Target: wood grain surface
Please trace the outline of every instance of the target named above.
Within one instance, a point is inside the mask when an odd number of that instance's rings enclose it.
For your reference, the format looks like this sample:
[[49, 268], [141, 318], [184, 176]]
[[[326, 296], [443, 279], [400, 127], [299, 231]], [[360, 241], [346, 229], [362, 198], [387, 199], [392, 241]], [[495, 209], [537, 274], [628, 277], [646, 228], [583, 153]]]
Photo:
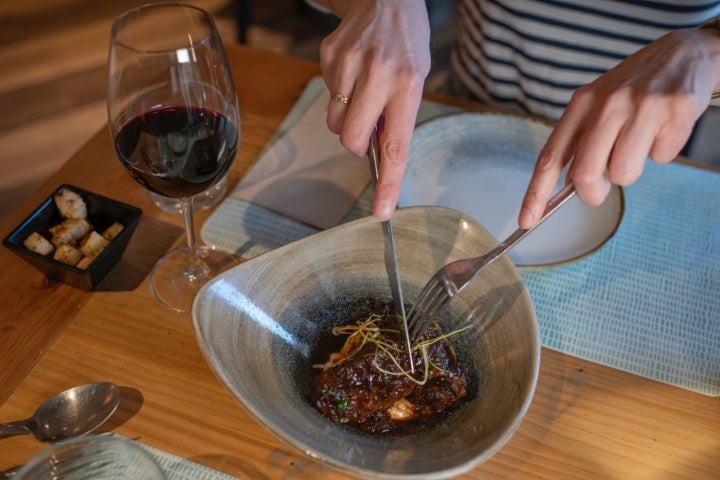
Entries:
[[[156, 259], [182, 239], [181, 217], [160, 211], [152, 204], [147, 193], [124, 172], [113, 150], [108, 132], [103, 128], [52, 177], [12, 212], [0, 228], [2, 237], [61, 183], [70, 183], [141, 207], [145, 214], [123, 259], [95, 293], [46, 282], [39, 273], [3, 247], [0, 258], [0, 422], [28, 417], [45, 398], [72, 386], [93, 381], [113, 381], [121, 387], [123, 396], [119, 412], [103, 428], [245, 479], [325, 479], [350, 478], [319, 463], [274, 437], [240, 406], [214, 376], [199, 352], [189, 315], [174, 314], [153, 301], [146, 276]], [[720, 399], [704, 396], [544, 349], [536, 395], [525, 420], [508, 444], [488, 461], [459, 479], [714, 479], [720, 471]], [[242, 176], [310, 80], [320, 70], [316, 64], [246, 47], [228, 46], [242, 109], [242, 142], [230, 179], [231, 187]], [[0, 440], [0, 470], [20, 464], [45, 446], [30, 436]], [[199, 214], [198, 225], [207, 217]]]

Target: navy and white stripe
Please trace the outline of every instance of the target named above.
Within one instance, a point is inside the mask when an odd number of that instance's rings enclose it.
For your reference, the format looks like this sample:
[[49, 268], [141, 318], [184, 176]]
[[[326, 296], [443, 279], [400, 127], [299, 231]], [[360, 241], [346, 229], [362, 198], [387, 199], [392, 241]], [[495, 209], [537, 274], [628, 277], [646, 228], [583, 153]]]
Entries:
[[588, 83], [632, 53], [671, 30], [682, 28], [694, 28], [709, 18], [720, 15], [720, 1], [698, 0], [631, 0], [627, 1], [609, 0], [460, 0], [458, 16], [459, 34], [452, 60], [455, 71], [464, 87], [481, 100], [491, 104], [520, 110], [552, 119], [558, 119], [576, 87]]

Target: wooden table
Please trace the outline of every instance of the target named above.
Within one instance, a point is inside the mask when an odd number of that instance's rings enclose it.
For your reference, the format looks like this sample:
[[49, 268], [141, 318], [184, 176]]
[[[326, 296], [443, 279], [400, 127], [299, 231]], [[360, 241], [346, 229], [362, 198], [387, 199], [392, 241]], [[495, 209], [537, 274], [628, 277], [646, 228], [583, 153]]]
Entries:
[[[182, 238], [181, 217], [157, 210], [144, 190], [125, 173], [116, 157], [107, 130], [100, 131], [47, 182], [16, 209], [0, 228], [3, 237], [61, 183], [70, 183], [138, 206], [146, 212], [122, 261], [96, 292], [85, 292], [60, 284], [49, 284], [40, 274], [3, 247], [0, 255], [0, 422], [29, 417], [43, 399], [72, 386], [93, 381], [111, 381], [122, 387], [123, 399], [118, 412], [104, 428], [241, 478], [256, 479], [323, 479], [348, 478], [318, 463], [280, 441], [252, 419], [215, 378], [198, 349], [189, 315], [174, 314], [157, 304], [150, 295], [147, 275], [156, 259]], [[518, 432], [494, 458], [460, 478], [628, 479], [718, 478], [720, 474], [720, 399], [708, 397], [544, 349], [541, 372], [534, 401]], [[242, 145], [230, 176], [231, 187], [246, 171], [319, 67], [313, 63], [239, 46], [228, 46], [242, 109]], [[22, 463], [45, 446], [28, 435], [0, 440], [0, 470]], [[199, 225], [207, 215], [199, 215]]]

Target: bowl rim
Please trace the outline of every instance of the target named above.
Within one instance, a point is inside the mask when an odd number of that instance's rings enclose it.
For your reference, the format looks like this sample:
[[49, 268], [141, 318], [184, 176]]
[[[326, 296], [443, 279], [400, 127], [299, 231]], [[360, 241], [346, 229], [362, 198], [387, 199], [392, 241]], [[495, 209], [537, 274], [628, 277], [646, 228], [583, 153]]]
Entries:
[[[286, 432], [251, 402], [246, 399], [242, 392], [235, 388], [231, 379], [220, 367], [212, 362], [213, 354], [211, 346], [207, 344], [201, 334], [202, 326], [199, 311], [206, 291], [212, 288], [215, 283], [220, 282], [233, 270], [248, 268], [248, 264], [259, 263], [264, 256], [282, 255], [284, 251], [311, 242], [328, 235], [333, 236], [337, 230], [352, 228], [355, 224], [372, 222], [379, 223], [374, 217], [363, 217], [314, 234], [255, 257], [225, 272], [204, 285], [194, 299], [191, 313], [197, 342], [203, 356], [213, 372], [242, 408], [264, 428], [278, 438], [311, 458], [339, 471], [363, 477], [384, 480], [404, 480], [411, 479], [439, 480], [460, 475], [485, 462], [505, 446], [521, 425], [533, 401], [539, 377], [541, 350], [539, 328], [531, 297], [517, 269], [507, 257], [502, 261], [507, 261], [512, 267], [515, 275], [521, 282], [531, 317], [529, 323], [532, 336], [532, 349], [529, 353], [531, 361], [527, 392], [514, 417], [500, 437], [481, 454], [455, 465], [421, 473], [392, 473], [359, 467], [332, 457]], [[449, 212], [461, 219], [472, 223], [484, 230], [482, 226], [470, 216], [456, 210], [440, 206], [411, 206], [397, 209], [396, 215], [419, 210], [432, 210]]]

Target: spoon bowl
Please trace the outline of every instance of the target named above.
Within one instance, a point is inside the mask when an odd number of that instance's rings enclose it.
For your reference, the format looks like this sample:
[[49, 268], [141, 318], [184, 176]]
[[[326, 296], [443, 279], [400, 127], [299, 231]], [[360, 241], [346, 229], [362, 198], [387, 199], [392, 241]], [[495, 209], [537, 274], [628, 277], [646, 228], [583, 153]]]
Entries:
[[21, 434], [30, 434], [40, 441], [47, 443], [54, 443], [84, 435], [93, 431], [105, 422], [116, 410], [120, 400], [120, 391], [115, 384], [108, 382], [96, 382], [75, 387], [53, 396], [41, 404], [30, 418], [0, 425], [0, 439]]

